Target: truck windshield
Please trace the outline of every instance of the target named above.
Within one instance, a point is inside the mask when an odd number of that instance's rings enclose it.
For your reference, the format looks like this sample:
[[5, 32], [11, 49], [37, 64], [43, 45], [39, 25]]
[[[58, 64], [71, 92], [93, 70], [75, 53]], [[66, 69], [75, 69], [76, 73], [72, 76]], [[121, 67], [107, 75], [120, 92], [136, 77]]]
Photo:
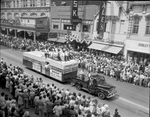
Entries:
[[97, 83], [105, 82], [105, 77], [100, 75], [97, 75], [93, 77], [96, 79]]

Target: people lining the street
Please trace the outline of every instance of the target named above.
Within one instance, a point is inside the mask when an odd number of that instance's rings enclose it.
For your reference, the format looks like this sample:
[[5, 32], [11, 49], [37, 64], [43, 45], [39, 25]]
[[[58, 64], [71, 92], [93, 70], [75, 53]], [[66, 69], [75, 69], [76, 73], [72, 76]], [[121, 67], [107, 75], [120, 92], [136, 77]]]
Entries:
[[[61, 44], [49, 42], [42, 42], [37, 41], [36, 44], [33, 40], [27, 39], [17, 39], [19, 38], [14, 39], [10, 39], [6, 37], [3, 37], [2, 42], [6, 44], [4, 45], [15, 45], [15, 43], [18, 43], [18, 45], [23, 45], [27, 46], [24, 48], [33, 48], [29, 50], [25, 50], [28, 51], [36, 50], [45, 52], [45, 57], [48, 58], [46, 57], [59, 61], [66, 61], [74, 59], [78, 60], [80, 64], [79, 63], [79, 67], [83, 70], [87, 70], [89, 72], [97, 72], [103, 74], [112, 78], [114, 78], [118, 81], [131, 83], [134, 85], [142, 86], [145, 87], [149, 87], [150, 85], [150, 71], [147, 70], [150, 70], [150, 60], [144, 59], [142, 62], [142, 58], [139, 63], [134, 61], [134, 59], [132, 60], [125, 61], [121, 55], [114, 55], [110, 56], [110, 54], [107, 54], [103, 52], [98, 52], [93, 50], [88, 52], [89, 51], [76, 51], [68, 44], [70, 46], [64, 45], [66, 44]], [[17, 46], [16, 44], [15, 48]], [[9, 41], [12, 40], [14, 41]], [[7, 44], [10, 43], [12, 44]]]
[[55, 84], [47, 84], [43, 82], [42, 78], [35, 78], [34, 76], [30, 76], [26, 75], [22, 72], [21, 68], [11, 65], [13, 64], [7, 65], [3, 59], [0, 64], [0, 79], [3, 79], [8, 82], [0, 82], [1, 87], [9, 89], [10, 93], [12, 94], [12, 98], [8, 97], [7, 93], [2, 92], [0, 98], [0, 111], [1, 117], [30, 117], [30, 115], [29, 111], [25, 110], [26, 109], [34, 108], [35, 112], [35, 114], [39, 116], [40, 117], [61, 117], [59, 116], [66, 117], [80, 117], [78, 116], [85, 117], [110, 117], [110, 113], [109, 106], [106, 104], [99, 104], [97, 100], [90, 97], [86, 97], [86, 96], [81, 94], [81, 93], [78, 94], [74, 92], [70, 92], [69, 88], [65, 90], [64, 88], [56, 87]]

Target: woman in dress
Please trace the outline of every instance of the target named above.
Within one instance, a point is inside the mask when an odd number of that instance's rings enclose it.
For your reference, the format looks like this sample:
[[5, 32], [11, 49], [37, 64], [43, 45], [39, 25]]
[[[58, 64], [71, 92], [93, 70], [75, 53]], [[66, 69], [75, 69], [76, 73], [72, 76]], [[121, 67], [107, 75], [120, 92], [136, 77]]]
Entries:
[[23, 106], [23, 90], [19, 92], [18, 95], [18, 104], [19, 106]]

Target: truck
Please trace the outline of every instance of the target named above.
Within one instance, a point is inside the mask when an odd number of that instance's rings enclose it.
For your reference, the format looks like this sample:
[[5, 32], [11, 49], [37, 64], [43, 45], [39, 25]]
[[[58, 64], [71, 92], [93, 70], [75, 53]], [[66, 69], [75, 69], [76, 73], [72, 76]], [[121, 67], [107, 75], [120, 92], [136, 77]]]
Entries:
[[41, 51], [33, 51], [29, 52], [24, 52], [23, 55], [23, 65], [24, 65], [28, 68], [44, 75], [50, 78], [52, 78], [60, 82], [65, 83], [69, 82], [71, 81], [71, 77], [75, 77], [77, 75], [78, 67], [78, 62], [77, 60], [63, 61], [57, 61], [53, 59], [49, 58], [45, 58], [45, 53]]
[[71, 83], [71, 85], [76, 87], [77, 91], [78, 90], [84, 89], [87, 90], [90, 94], [97, 95], [99, 99], [103, 100], [107, 98], [110, 98], [116, 95], [117, 91], [116, 88], [117, 87], [107, 83], [105, 79], [104, 75], [103, 75], [96, 73], [94, 75], [93, 73], [90, 77], [84, 74], [78, 74], [77, 77], [73, 77]]

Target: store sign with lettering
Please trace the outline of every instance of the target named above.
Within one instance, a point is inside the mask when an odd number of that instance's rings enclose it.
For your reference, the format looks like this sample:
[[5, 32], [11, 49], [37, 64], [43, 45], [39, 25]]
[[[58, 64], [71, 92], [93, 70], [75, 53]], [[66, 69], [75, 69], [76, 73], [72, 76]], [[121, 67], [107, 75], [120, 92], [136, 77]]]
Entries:
[[53, 78], [55, 78], [60, 81], [62, 80], [62, 73], [53, 69], [50, 69], [50, 76]]
[[100, 1], [100, 5], [99, 14], [99, 19], [98, 28], [98, 32], [97, 32], [99, 35], [101, 40], [103, 38], [105, 27], [105, 17], [106, 7], [106, 3], [108, 2], [104, 1]]
[[138, 46], [146, 48], [150, 48], [150, 44], [147, 44], [139, 43]]
[[82, 20], [78, 17], [78, 0], [73, 0], [72, 7], [71, 18], [71, 22], [73, 25], [77, 25], [79, 22], [80, 24]]
[[72, 11], [72, 18], [74, 19], [78, 18], [78, 0], [73, 0]]

